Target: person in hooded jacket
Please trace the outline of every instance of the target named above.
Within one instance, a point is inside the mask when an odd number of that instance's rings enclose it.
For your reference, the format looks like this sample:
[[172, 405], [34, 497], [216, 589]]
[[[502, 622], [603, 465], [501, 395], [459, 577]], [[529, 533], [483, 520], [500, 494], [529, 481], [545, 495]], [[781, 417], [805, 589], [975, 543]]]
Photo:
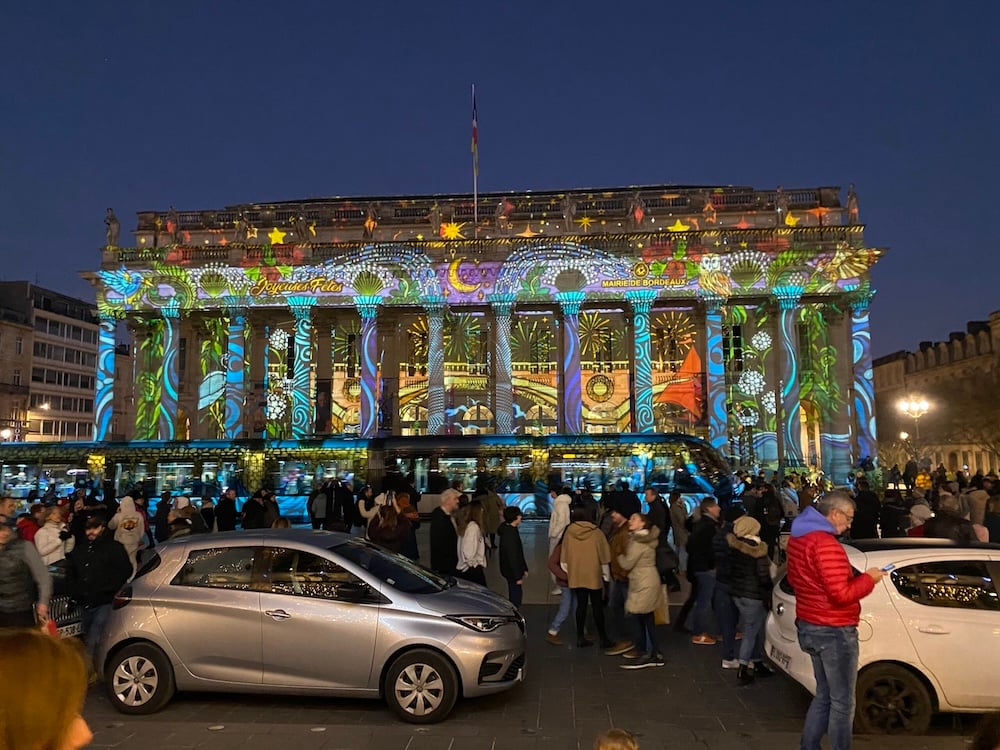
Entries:
[[[549, 553], [551, 554], [556, 545], [563, 536], [565, 530], [571, 522], [570, 508], [572, 501], [571, 493], [569, 487], [563, 487], [559, 493], [554, 488], [550, 490], [550, 496], [552, 500], [552, 509], [549, 521], [548, 531]], [[554, 575], [552, 579], [553, 586], [549, 594], [556, 595], [561, 594], [561, 588], [557, 585]]]
[[126, 495], [120, 502], [117, 513], [109, 519], [107, 529], [114, 532], [113, 538], [122, 545], [128, 555], [134, 571], [137, 567], [137, 557], [144, 533], [144, 525], [142, 517], [137, 511], [132, 497]]
[[699, 645], [714, 645], [717, 641], [710, 635], [712, 614], [711, 605], [715, 582], [715, 566], [712, 543], [721, 515], [721, 509], [716, 500], [710, 496], [702, 500], [692, 519], [691, 529], [687, 544], [688, 558], [688, 579], [692, 584], [691, 593], [683, 606], [675, 629], [683, 630], [688, 624], [685, 620], [690, 612], [690, 629], [694, 634], [690, 642]]
[[752, 517], [745, 515], [734, 521], [732, 533], [726, 536], [728, 551], [727, 559], [730, 595], [740, 613], [743, 625], [743, 638], [740, 648], [737, 679], [740, 684], [749, 684], [757, 677], [771, 676], [773, 672], [764, 664], [764, 625], [771, 594], [770, 563], [767, 544], [760, 539], [760, 523]]
[[663, 666], [665, 661], [656, 641], [654, 612], [661, 603], [663, 592], [656, 564], [656, 551], [661, 530], [643, 514], [634, 513], [628, 518], [629, 539], [625, 553], [618, 557], [618, 565], [628, 572], [628, 594], [625, 604], [626, 611], [634, 617], [637, 623], [635, 645], [636, 650], [642, 654], [636, 659], [620, 667], [629, 670]]
[[603, 597], [604, 582], [610, 581], [610, 547], [604, 534], [589, 518], [585, 508], [576, 508], [571, 515], [571, 521], [562, 540], [560, 564], [567, 573], [569, 586], [574, 595], [576, 607], [577, 646], [583, 648], [594, 644], [584, 636], [588, 601], [593, 608], [595, 624], [599, 635], [601, 648], [608, 649], [612, 646], [605, 627]]

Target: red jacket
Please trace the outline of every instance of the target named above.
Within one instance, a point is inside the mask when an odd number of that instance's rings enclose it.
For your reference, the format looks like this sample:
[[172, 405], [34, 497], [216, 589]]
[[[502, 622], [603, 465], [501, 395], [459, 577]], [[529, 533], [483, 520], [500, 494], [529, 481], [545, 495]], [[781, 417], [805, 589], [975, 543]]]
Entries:
[[836, 539], [832, 525], [815, 508], [809, 508], [794, 521], [787, 549], [787, 577], [795, 592], [797, 618], [812, 624], [832, 627], [857, 626], [861, 609], [860, 600], [873, 591], [875, 582], [870, 576], [864, 574], [856, 575], [840, 542]]

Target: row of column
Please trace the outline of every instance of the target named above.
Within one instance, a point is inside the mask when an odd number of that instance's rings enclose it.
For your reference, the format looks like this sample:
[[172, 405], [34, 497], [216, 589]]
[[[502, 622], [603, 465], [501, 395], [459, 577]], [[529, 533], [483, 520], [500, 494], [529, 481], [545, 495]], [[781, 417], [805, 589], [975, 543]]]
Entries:
[[[850, 294], [852, 355], [851, 390], [852, 418], [832, 426], [830, 452], [848, 452], [847, 462], [853, 432], [855, 456], [875, 456], [876, 442], [869, 320], [870, 289], [853, 289]], [[797, 329], [802, 287], [785, 286], [774, 289], [777, 306], [779, 410], [778, 453], [788, 465], [801, 465], [800, 377]], [[571, 434], [583, 433], [579, 315], [585, 296], [580, 292], [560, 292], [555, 296], [562, 312], [562, 339], [559, 398], [561, 431]], [[705, 314], [706, 387], [709, 443], [725, 452], [729, 439], [722, 335], [724, 298], [705, 294], [702, 298]], [[656, 293], [652, 290], [626, 292], [632, 315], [634, 359], [633, 364], [634, 431], [642, 433], [654, 432], [653, 393], [649, 320]], [[311, 313], [315, 298], [294, 296], [287, 301], [295, 321], [292, 408], [292, 437], [308, 437], [313, 430], [311, 382], [313, 357]], [[247, 299], [226, 299], [228, 323], [225, 393], [225, 438], [234, 440], [244, 433], [245, 368]], [[354, 302], [361, 319], [360, 352], [360, 437], [375, 437], [378, 418], [378, 380], [377, 319], [381, 296], [358, 296]], [[488, 299], [495, 317], [494, 364], [494, 410], [497, 434], [514, 434], [510, 327], [515, 301], [514, 295], [493, 295]], [[443, 327], [445, 298], [429, 297], [421, 300], [428, 316], [428, 434], [443, 434], [445, 403]], [[157, 409], [158, 436], [162, 441], [175, 439], [179, 378], [178, 367], [179, 309], [169, 306], [162, 309], [163, 353], [161, 396]], [[107, 317], [100, 320], [97, 362], [95, 440], [108, 438], [112, 424], [115, 332], [116, 318]]]

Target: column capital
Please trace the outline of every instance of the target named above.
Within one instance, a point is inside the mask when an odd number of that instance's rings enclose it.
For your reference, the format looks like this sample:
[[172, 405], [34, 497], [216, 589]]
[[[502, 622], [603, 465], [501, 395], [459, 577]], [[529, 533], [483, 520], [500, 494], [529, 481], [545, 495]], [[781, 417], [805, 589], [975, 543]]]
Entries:
[[438, 295], [428, 295], [420, 297], [420, 302], [428, 314], [439, 314], [443, 313], [447, 306], [445, 297]]
[[516, 302], [517, 296], [513, 293], [496, 293], [488, 295], [487, 300], [497, 313], [506, 314], [510, 314]]
[[245, 313], [250, 306], [250, 300], [248, 296], [232, 295], [225, 295], [222, 300], [226, 313], [231, 315]]
[[290, 296], [285, 299], [294, 317], [298, 320], [309, 319], [312, 307], [316, 304], [316, 297], [298, 296]]
[[871, 288], [870, 283], [867, 281], [861, 284], [850, 285], [846, 287], [847, 294], [846, 299], [853, 313], [858, 314], [867, 312], [873, 298], [876, 293], [876, 289]]
[[772, 292], [781, 310], [794, 310], [799, 303], [804, 290], [802, 286], [789, 284], [772, 287]]
[[634, 290], [626, 292], [625, 296], [635, 313], [648, 314], [657, 297], [657, 291], [650, 289], [643, 289], [641, 290]]
[[362, 318], [370, 319], [377, 317], [378, 309], [382, 302], [382, 295], [360, 295], [355, 298], [354, 302], [357, 309]]
[[168, 319], [178, 319], [180, 316], [180, 307], [179, 302], [176, 297], [171, 297], [167, 303], [160, 308], [160, 312], [163, 318]]
[[556, 293], [555, 298], [560, 305], [563, 313], [569, 315], [575, 315], [579, 314], [580, 309], [586, 298], [586, 293], [579, 291], [571, 291], [569, 292], [560, 292]]
[[126, 318], [126, 313], [124, 310], [114, 309], [106, 309], [99, 311], [99, 321], [101, 324], [108, 323], [114, 324]]
[[715, 292], [705, 290], [701, 290], [698, 295], [705, 307], [707, 313], [717, 314], [721, 312], [722, 308], [726, 303], [728, 298]]

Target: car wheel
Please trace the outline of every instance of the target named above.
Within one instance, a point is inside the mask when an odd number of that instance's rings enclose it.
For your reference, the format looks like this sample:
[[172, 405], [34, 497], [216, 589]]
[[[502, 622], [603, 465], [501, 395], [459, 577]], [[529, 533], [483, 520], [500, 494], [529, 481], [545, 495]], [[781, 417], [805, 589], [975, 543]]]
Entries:
[[386, 673], [383, 688], [385, 699], [390, 707], [399, 718], [410, 723], [427, 724], [442, 721], [451, 711], [458, 697], [458, 679], [454, 669], [448, 661], [437, 653], [426, 650], [413, 650], [405, 653], [396, 659]]
[[174, 675], [169, 661], [164, 653], [153, 644], [137, 643], [122, 648], [109, 660], [105, 669], [105, 679], [107, 692], [112, 703], [118, 711], [127, 714], [150, 714], [160, 710], [168, 703], [175, 691]]
[[916, 674], [901, 666], [889, 664], [877, 664], [867, 668], [859, 674], [856, 693], [857, 703], [855, 723], [859, 732], [877, 734], [923, 734], [928, 729], [934, 710], [931, 696], [926, 686]]

